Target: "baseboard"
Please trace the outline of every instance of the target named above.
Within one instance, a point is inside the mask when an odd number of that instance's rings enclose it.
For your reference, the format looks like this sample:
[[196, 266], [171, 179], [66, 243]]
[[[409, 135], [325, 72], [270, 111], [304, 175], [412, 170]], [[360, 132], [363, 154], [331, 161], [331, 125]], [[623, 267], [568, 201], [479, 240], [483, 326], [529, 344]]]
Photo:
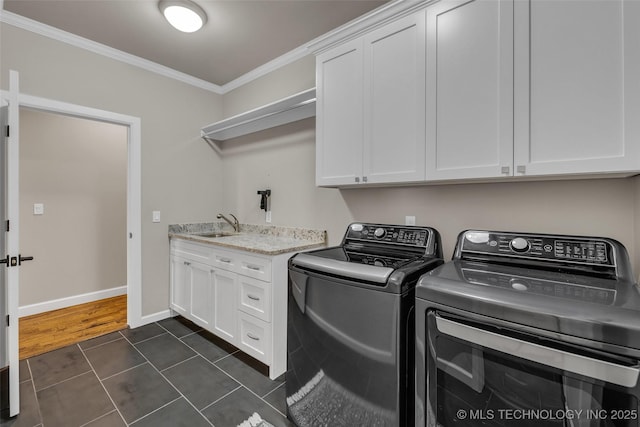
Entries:
[[76, 305], [127, 294], [127, 286], [122, 286], [114, 288], [88, 293], [58, 299], [19, 307], [18, 312], [19, 317], [23, 317], [68, 307]]

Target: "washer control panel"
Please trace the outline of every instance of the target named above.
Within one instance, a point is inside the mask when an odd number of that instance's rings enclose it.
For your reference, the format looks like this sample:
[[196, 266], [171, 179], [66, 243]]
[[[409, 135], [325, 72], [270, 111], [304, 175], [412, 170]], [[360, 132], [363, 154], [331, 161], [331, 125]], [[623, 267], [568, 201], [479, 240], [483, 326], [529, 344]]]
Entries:
[[428, 244], [430, 235], [430, 229], [419, 227], [407, 227], [391, 225], [371, 224], [355, 223], [350, 225], [344, 240], [354, 240], [370, 242], [408, 245], [411, 246], [424, 247]]
[[534, 234], [522, 234], [482, 231], [466, 231], [461, 238], [461, 253], [480, 254], [539, 260], [559, 261], [592, 265], [615, 266], [614, 251], [613, 245], [604, 239]]

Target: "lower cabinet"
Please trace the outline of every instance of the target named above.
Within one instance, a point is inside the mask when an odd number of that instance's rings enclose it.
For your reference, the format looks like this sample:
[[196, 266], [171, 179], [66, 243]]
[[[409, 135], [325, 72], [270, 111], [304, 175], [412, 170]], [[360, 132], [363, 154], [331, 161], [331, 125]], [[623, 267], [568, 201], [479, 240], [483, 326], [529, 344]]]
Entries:
[[213, 272], [209, 266], [200, 263], [181, 256], [176, 256], [172, 255], [171, 258], [171, 308], [183, 316], [188, 318], [198, 325], [208, 329], [211, 325], [212, 321], [212, 308], [210, 303], [212, 295], [214, 279]]
[[178, 239], [172, 239], [170, 262], [170, 308], [181, 315], [269, 366], [270, 378], [275, 379], [286, 371], [286, 340], [287, 260], [291, 254], [271, 256], [261, 256]]
[[213, 284], [212, 297], [208, 302], [213, 312], [213, 333], [230, 342], [234, 343], [237, 335], [236, 295], [236, 291], [238, 280], [238, 274], [223, 270], [214, 270], [213, 276], [214, 278]]
[[211, 299], [213, 291], [215, 287], [215, 277], [210, 267], [204, 264], [196, 262], [192, 262], [187, 267], [189, 279], [187, 283], [191, 291], [190, 314], [194, 322], [207, 329], [212, 324], [212, 308], [209, 302]]

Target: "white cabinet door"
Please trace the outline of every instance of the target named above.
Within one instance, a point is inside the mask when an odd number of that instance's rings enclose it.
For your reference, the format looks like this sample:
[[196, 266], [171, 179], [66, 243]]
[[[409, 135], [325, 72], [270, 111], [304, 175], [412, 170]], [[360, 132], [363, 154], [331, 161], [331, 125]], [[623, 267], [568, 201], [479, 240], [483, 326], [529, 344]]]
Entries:
[[238, 275], [232, 272], [221, 270], [215, 270], [213, 273], [213, 279], [214, 283], [213, 290], [213, 332], [221, 337], [231, 343], [236, 343], [237, 329], [237, 293]]
[[188, 280], [189, 262], [184, 258], [174, 255], [170, 255], [170, 281], [171, 285], [170, 290], [170, 305], [172, 309], [184, 316], [189, 316], [190, 310], [190, 288]]
[[475, 0], [443, 0], [426, 9], [426, 98], [427, 168], [426, 175], [428, 180], [495, 177], [512, 174], [513, 144], [513, 1]]
[[358, 39], [319, 55], [316, 60], [316, 186], [348, 185], [359, 182], [362, 172], [363, 122], [363, 83], [362, 40]]
[[209, 328], [212, 321], [212, 296], [214, 284], [213, 273], [213, 269], [207, 265], [195, 262], [190, 262], [188, 274], [190, 285], [190, 293], [191, 297], [190, 308], [190, 319], [199, 325], [205, 328]]
[[640, 13], [640, 1], [604, 0], [583, 1], [565, 0], [520, 0], [515, 4], [515, 74], [515, 109], [516, 119], [514, 160], [520, 175], [579, 174], [595, 172], [614, 172], [640, 169]]
[[383, 183], [421, 181], [425, 179], [425, 55], [424, 10], [391, 23], [364, 36], [364, 140], [363, 181], [371, 183]]

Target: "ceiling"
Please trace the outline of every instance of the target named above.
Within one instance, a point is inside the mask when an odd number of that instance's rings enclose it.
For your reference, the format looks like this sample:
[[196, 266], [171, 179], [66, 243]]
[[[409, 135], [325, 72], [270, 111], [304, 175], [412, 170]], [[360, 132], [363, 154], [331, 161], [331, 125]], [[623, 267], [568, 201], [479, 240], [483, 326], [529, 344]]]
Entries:
[[3, 0], [5, 10], [162, 65], [219, 86], [223, 86], [260, 66], [289, 52], [383, 4], [389, 0], [195, 0], [208, 14], [208, 22], [199, 32], [182, 34], [167, 23], [159, 10], [157, 0]]

